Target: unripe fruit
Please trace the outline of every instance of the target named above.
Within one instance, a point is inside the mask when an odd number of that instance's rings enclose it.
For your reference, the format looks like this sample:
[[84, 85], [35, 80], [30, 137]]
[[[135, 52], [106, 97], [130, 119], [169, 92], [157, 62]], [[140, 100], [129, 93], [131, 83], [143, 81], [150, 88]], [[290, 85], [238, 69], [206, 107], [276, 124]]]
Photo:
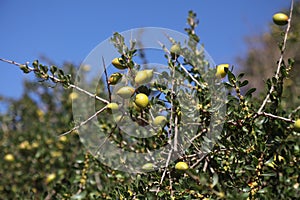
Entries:
[[133, 102], [131, 103], [133, 108], [137, 111], [140, 112], [141, 110], [142, 109], [138, 106], [137, 106], [135, 102]]
[[137, 94], [135, 100], [135, 104], [141, 108], [144, 108], [148, 105], [149, 101], [148, 96], [142, 93], [138, 93], [140, 94]]
[[144, 70], [137, 72], [137, 73], [135, 77], [135, 83], [140, 84], [138, 85], [144, 84], [150, 82], [153, 76], [153, 70]]
[[164, 116], [158, 116], [154, 118], [153, 123], [154, 126], [164, 126], [167, 121], [166, 117]]
[[171, 56], [174, 58], [174, 57], [179, 55], [180, 53], [180, 45], [178, 44], [174, 44], [170, 49]]
[[300, 132], [300, 119], [297, 119], [294, 124], [294, 129], [295, 131]]
[[118, 81], [122, 78], [122, 74], [117, 72], [118, 73], [114, 73], [109, 77], [108, 82], [108, 84], [113, 85], [117, 84]]
[[124, 62], [122, 58], [115, 58], [112, 60], [112, 64], [118, 69], [122, 69], [121, 70], [128, 68], [127, 67], [124, 63], [123, 65]]
[[187, 163], [185, 162], [178, 162], [177, 164], [176, 162], [175, 169], [180, 170], [187, 170], [189, 168]]
[[146, 171], [150, 170], [154, 170], [154, 165], [151, 163], [147, 163], [143, 165], [142, 168], [144, 170], [148, 170]]
[[277, 13], [273, 15], [273, 22], [277, 25], [282, 26], [287, 24], [288, 22], [289, 17], [285, 14], [283, 13]]
[[134, 94], [135, 90], [134, 88], [127, 86], [121, 88], [115, 93], [118, 95], [122, 98], [124, 99], [128, 99], [129, 98]]
[[108, 105], [107, 103], [107, 108], [111, 110], [118, 110], [119, 107], [117, 103], [109, 103]]
[[4, 158], [5, 161], [12, 162], [14, 161], [14, 156], [11, 154], [6, 154]]
[[45, 181], [47, 184], [51, 182], [56, 178], [56, 174], [54, 173], [52, 173], [47, 176]]
[[217, 70], [216, 75], [218, 78], [224, 78], [226, 76], [229, 66], [229, 64], [221, 64], [217, 66]]

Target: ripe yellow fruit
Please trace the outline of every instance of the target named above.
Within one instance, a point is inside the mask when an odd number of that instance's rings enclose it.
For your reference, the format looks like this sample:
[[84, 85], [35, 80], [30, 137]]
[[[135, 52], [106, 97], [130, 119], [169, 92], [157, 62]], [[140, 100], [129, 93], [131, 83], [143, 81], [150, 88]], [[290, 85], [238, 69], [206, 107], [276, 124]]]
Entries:
[[142, 93], [138, 93], [140, 94], [137, 94], [135, 100], [135, 104], [141, 108], [144, 108], [148, 105], [149, 101], [148, 96]]
[[289, 19], [289, 18], [286, 14], [282, 13], [277, 13], [273, 15], [273, 22], [277, 25], [282, 26], [287, 24]]
[[300, 119], [297, 119], [294, 124], [294, 129], [295, 131], [300, 132]]
[[122, 98], [124, 99], [128, 99], [129, 98], [134, 94], [135, 90], [135, 89], [129, 86], [126, 86], [121, 88], [115, 93], [118, 95]]
[[137, 106], [135, 102], [132, 102], [131, 104], [134, 109], [139, 112], [142, 110], [139, 106]]
[[124, 62], [122, 58], [115, 58], [112, 60], [112, 64], [118, 69], [122, 69], [121, 70], [128, 68], [127, 67], [124, 63], [123, 65]]
[[164, 126], [167, 121], [166, 117], [164, 116], [158, 116], [154, 118], [153, 123], [154, 126]]
[[176, 56], [177, 57], [180, 53], [180, 45], [178, 44], [174, 44], [170, 49], [171, 56], [174, 58]]
[[107, 108], [111, 110], [118, 110], [119, 107], [117, 103], [109, 103], [108, 105], [107, 103]]
[[229, 65], [230, 64], [221, 64], [217, 66], [217, 70], [216, 75], [218, 78], [224, 78], [226, 75], [228, 71]]
[[45, 181], [47, 184], [51, 182], [56, 178], [56, 174], [54, 173], [52, 173], [47, 176]]
[[137, 72], [137, 73], [135, 77], [135, 83], [140, 84], [138, 85], [144, 84], [150, 82], [153, 77], [153, 70], [144, 70]]
[[114, 73], [109, 77], [108, 82], [108, 84], [113, 85], [117, 84], [120, 79], [122, 78], [122, 74], [117, 72], [118, 73]]
[[175, 168], [175, 169], [180, 170], [187, 170], [189, 168], [187, 163], [185, 162], [181, 162], [183, 161], [176, 163]]
[[13, 162], [15, 160], [13, 155], [11, 154], [7, 154], [4, 156], [4, 160], [9, 162]]
[[154, 170], [154, 165], [151, 163], [147, 163], [143, 165], [142, 168], [144, 170], [148, 170], [146, 171], [150, 170]]

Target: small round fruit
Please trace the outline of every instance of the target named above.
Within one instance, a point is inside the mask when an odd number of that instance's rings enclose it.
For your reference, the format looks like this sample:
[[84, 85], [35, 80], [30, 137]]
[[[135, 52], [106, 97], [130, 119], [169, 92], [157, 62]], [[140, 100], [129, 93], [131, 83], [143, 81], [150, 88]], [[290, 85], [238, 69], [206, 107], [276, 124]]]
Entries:
[[164, 116], [158, 116], [154, 118], [153, 123], [154, 126], [164, 126], [167, 121], [166, 117]]
[[134, 88], [127, 86], [121, 88], [115, 93], [118, 95], [122, 98], [124, 99], [128, 99], [129, 98], [134, 94], [135, 90]]
[[154, 165], [151, 163], [147, 163], [143, 165], [142, 168], [144, 170], [148, 170], [146, 171], [153, 170], [154, 170]]
[[54, 173], [52, 173], [47, 176], [45, 181], [47, 184], [51, 182], [56, 178], [56, 174]]
[[226, 75], [228, 71], [229, 65], [230, 64], [221, 64], [217, 66], [217, 70], [216, 75], [218, 78], [224, 78]]
[[124, 63], [123, 65], [124, 62], [122, 58], [115, 58], [112, 60], [112, 64], [118, 69], [122, 69], [121, 70], [128, 68], [127, 67]]
[[13, 155], [11, 154], [7, 154], [4, 156], [4, 160], [9, 162], [13, 162], [15, 160]]
[[122, 78], [122, 74], [117, 72], [118, 73], [114, 73], [109, 77], [108, 82], [108, 84], [113, 85], [117, 84], [120, 79]]
[[153, 76], [153, 70], [144, 70], [137, 72], [137, 73], [135, 77], [135, 83], [139, 84], [139, 85], [148, 83], [149, 82], [150, 82]]
[[188, 170], [188, 168], [189, 168], [187, 163], [185, 162], [181, 162], [183, 161], [176, 163], [175, 168], [175, 169], [180, 170]]
[[111, 110], [118, 110], [119, 107], [117, 103], [109, 103], [108, 105], [107, 103], [107, 108]]
[[174, 44], [170, 49], [171, 56], [174, 58], [176, 56], [177, 57], [180, 53], [180, 45], [178, 44]]
[[294, 124], [294, 129], [295, 131], [300, 132], [300, 119], [297, 119]]
[[283, 13], [277, 13], [273, 15], [273, 21], [276, 25], [283, 26], [287, 24], [288, 22], [289, 17], [285, 14]]
[[142, 93], [138, 93], [140, 94], [137, 94], [135, 100], [135, 104], [141, 108], [144, 108], [148, 105], [149, 101], [148, 96]]
[[143, 110], [138, 106], [137, 106], [135, 102], [132, 102], [131, 104], [134, 109], [139, 112]]

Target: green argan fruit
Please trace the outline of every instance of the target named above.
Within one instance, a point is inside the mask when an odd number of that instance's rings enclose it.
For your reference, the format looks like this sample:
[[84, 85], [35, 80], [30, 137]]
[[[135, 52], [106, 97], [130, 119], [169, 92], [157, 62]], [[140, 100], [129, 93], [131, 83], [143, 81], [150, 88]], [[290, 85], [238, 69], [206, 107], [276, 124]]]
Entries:
[[123, 65], [124, 62], [122, 58], [115, 58], [112, 60], [112, 64], [118, 69], [122, 70], [127, 68], [127, 67], [124, 63]]
[[178, 57], [180, 53], [180, 45], [178, 44], [174, 44], [170, 49], [170, 51], [172, 58]]
[[148, 83], [149, 82], [150, 82], [153, 76], [153, 70], [144, 70], [137, 72], [137, 73], [135, 77], [135, 83], [139, 84], [139, 85]]
[[148, 105], [149, 101], [148, 96], [142, 93], [138, 93], [140, 94], [137, 94], [135, 100], [135, 104], [141, 108], [144, 108]]
[[147, 163], [143, 165], [142, 168], [144, 170], [148, 170], [146, 171], [153, 170], [154, 170], [154, 165], [151, 163]]
[[122, 74], [117, 72], [118, 73], [114, 73], [109, 77], [108, 82], [108, 84], [113, 85], [117, 84], [120, 79], [122, 78]]
[[294, 129], [295, 131], [300, 132], [300, 119], [297, 119], [294, 124]]
[[288, 24], [288, 20], [289, 18], [286, 14], [282, 13], [277, 13], [273, 15], [273, 21], [276, 25], [283, 26], [287, 24]]
[[108, 105], [107, 103], [107, 108], [111, 110], [118, 110], [119, 107], [117, 103], [109, 103]]
[[122, 98], [124, 99], [128, 99], [129, 98], [134, 94], [135, 90], [134, 88], [127, 86], [121, 88], [115, 93], [118, 95]]
[[154, 118], [153, 123], [154, 126], [164, 126], [167, 121], [166, 117], [164, 116], [158, 116]]

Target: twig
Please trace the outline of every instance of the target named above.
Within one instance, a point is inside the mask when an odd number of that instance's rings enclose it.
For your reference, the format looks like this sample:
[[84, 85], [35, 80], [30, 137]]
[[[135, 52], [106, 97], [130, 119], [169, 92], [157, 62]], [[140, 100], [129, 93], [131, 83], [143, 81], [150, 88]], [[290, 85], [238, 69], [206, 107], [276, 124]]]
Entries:
[[288, 122], [294, 123], [295, 121], [291, 119], [282, 117], [281, 116], [277, 116], [270, 113], [263, 112], [257, 115], [261, 116], [260, 115], [273, 118], [276, 119], [282, 120]]
[[[100, 97], [85, 90], [77, 86], [70, 83], [68, 83], [68, 85], [69, 87], [79, 91], [86, 94], [87, 95], [98, 100], [103, 102], [107, 104], [110, 102]], [[21, 67], [22, 66], [24, 66], [24, 64], [21, 64], [14, 61], [1, 58], [0, 57], [0, 61], [1, 61], [11, 64]], [[50, 75], [49, 74], [49, 78], [54, 80], [56, 82], [60, 82], [58, 83], [62, 82], [61, 80], [54, 76]], [[36, 72], [37, 70], [35, 68], [29, 67], [26, 63], [26, 65], [28, 68], [29, 72]]]
[[[283, 60], [283, 56], [286, 46], [288, 35], [291, 25], [291, 21], [293, 9], [293, 4], [294, 0], [292, 0], [291, 3], [290, 13], [287, 27], [285, 33], [284, 38], [283, 45], [281, 49], [281, 52], [279, 60], [277, 67], [277, 70], [275, 76], [274, 76], [277, 81], [279, 79], [279, 75], [280, 73], [281, 67]], [[273, 84], [272, 85], [267, 95], [262, 104], [257, 113], [260, 114], [264, 108], [270, 97], [275, 88]]]
[[103, 55], [102, 57], [102, 61], [104, 68], [105, 75], [107, 88], [109, 95], [109, 100], [111, 103], [111, 94], [110, 87], [108, 81], [108, 76], [106, 67]]
[[292, 115], [298, 111], [300, 110], [300, 106], [299, 106], [291, 112], [288, 117], [288, 118], [292, 118]]
[[83, 121], [78, 125], [74, 127], [70, 130], [58, 136], [59, 137], [66, 135], [72, 132], [73, 131], [78, 129], [82, 126], [86, 124], [91, 120], [101, 113], [102, 112], [108, 107], [106, 106], [96, 112], [87, 119], [84, 121]]

